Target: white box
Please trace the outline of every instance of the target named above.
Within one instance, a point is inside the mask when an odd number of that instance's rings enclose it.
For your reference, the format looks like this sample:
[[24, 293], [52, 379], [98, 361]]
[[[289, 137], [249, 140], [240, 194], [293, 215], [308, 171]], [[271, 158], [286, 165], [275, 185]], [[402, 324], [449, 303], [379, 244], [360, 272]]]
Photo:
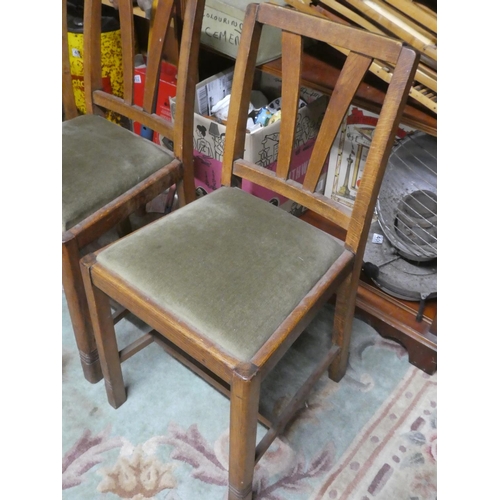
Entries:
[[[371, 141], [372, 135], [378, 120], [378, 115], [360, 107], [351, 105], [348, 110], [331, 149], [324, 195], [348, 207], [352, 208], [359, 187]], [[395, 143], [396, 144], [414, 129], [401, 124], [397, 132]]]
[[[206, 0], [201, 37], [201, 43], [233, 58], [236, 58], [241, 35], [242, 27], [247, 5], [250, 3], [261, 3], [266, 0], [233, 0], [229, 3], [221, 0]], [[281, 57], [281, 30], [268, 26], [264, 26], [262, 32], [260, 45], [257, 57], [257, 66], [274, 59]], [[278, 1], [278, 5], [286, 5], [285, 2]]]
[[[210, 108], [231, 91], [233, 76], [232, 68], [200, 82], [197, 86], [194, 126], [194, 167], [197, 188], [206, 192], [210, 192], [220, 187], [223, 150], [226, 126], [208, 117]], [[303, 182], [306, 170], [325, 110], [328, 100], [323, 94], [306, 87], [301, 87], [301, 98], [308, 104], [299, 109], [297, 130], [295, 139], [296, 145], [289, 177], [298, 182]], [[244, 158], [245, 159], [275, 171], [276, 167], [281, 121], [272, 124], [246, 134]], [[297, 215], [304, 211], [303, 207], [278, 194], [249, 182], [243, 179], [242, 189]], [[281, 95], [281, 78], [256, 70], [253, 89], [262, 91], [270, 102]], [[320, 180], [317, 191], [323, 193], [328, 161], [324, 165], [323, 176]]]

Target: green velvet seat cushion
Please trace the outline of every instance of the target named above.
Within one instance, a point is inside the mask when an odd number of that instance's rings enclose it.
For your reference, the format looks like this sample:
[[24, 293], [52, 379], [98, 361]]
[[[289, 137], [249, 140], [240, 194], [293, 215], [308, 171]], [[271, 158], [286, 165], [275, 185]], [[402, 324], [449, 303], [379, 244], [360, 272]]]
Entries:
[[62, 123], [62, 231], [67, 230], [133, 187], [158, 170], [172, 161], [173, 156], [155, 144], [102, 117], [94, 115], [84, 115]]
[[331, 236], [284, 211], [239, 189], [223, 187], [119, 240], [97, 255], [97, 261], [108, 269], [116, 273], [162, 308], [174, 314], [199, 331], [223, 350], [242, 361], [249, 360], [318, 281], [343, 251], [342, 245]]

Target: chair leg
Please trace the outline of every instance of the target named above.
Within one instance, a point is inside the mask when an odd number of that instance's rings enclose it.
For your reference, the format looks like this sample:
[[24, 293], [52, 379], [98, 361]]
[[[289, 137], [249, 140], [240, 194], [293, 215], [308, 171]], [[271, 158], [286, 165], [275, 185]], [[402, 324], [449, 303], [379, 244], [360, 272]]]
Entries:
[[76, 342], [84, 375], [87, 380], [92, 383], [96, 383], [102, 379], [102, 373], [97, 349], [93, 332], [81, 273], [79, 263], [79, 250], [75, 239], [73, 238], [63, 242], [62, 249], [62, 275], [63, 285]]
[[333, 342], [340, 347], [340, 351], [329, 368], [329, 378], [337, 383], [342, 379], [346, 372], [349, 353], [352, 324], [354, 315], [357, 286], [359, 280], [351, 273], [345, 280], [340, 287], [337, 293], [335, 305], [335, 312], [333, 330]]
[[126, 400], [126, 392], [124, 384], [119, 353], [115, 331], [113, 317], [109, 297], [99, 289], [93, 285], [91, 278], [91, 268], [85, 257], [81, 265], [83, 278], [94, 332], [105, 382], [105, 386], [108, 400], [111, 406], [117, 408], [123, 404]]
[[260, 375], [252, 364], [234, 373], [231, 385], [230, 414], [229, 463], [229, 483], [228, 500], [252, 500], [252, 486], [255, 463], [256, 437], [260, 387]]

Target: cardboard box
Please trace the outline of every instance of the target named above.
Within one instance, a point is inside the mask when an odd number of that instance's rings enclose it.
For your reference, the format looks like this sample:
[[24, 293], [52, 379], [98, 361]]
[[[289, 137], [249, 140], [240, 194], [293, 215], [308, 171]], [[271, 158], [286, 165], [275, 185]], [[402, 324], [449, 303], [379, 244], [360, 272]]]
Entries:
[[[233, 75], [233, 68], [213, 76], [197, 85], [195, 108], [194, 139], [194, 168], [196, 185], [199, 191], [208, 193], [220, 187], [223, 151], [226, 126], [207, 117], [210, 113], [210, 108], [231, 91]], [[308, 104], [299, 109], [295, 152], [290, 171], [290, 178], [302, 183], [327, 103], [327, 98], [319, 92], [303, 87], [301, 91], [301, 98]], [[275, 171], [276, 167], [281, 121], [275, 123], [246, 134], [244, 158], [257, 164]], [[303, 207], [272, 191], [263, 188], [243, 179], [242, 189], [297, 215], [304, 211]], [[254, 88], [262, 91], [269, 101], [281, 96], [281, 79], [258, 70], [255, 75]], [[326, 160], [323, 176], [318, 185], [318, 191], [323, 192], [328, 162]]]
[[[352, 207], [357, 193], [363, 172], [373, 132], [378, 120], [378, 115], [357, 106], [351, 105], [345, 117], [331, 149], [324, 195], [348, 207]], [[400, 125], [396, 137], [396, 144], [414, 129], [404, 125]]]
[[[170, 121], [172, 120], [170, 101], [176, 95], [177, 75], [177, 70], [176, 66], [165, 61], [162, 61], [156, 109], [156, 114]], [[146, 70], [146, 63], [135, 67], [134, 80], [134, 105], [143, 106], [144, 91]], [[159, 145], [161, 139], [158, 134], [142, 126], [139, 122], [134, 122], [134, 132], [150, 139]]]
[[[253, 0], [233, 0], [229, 1], [215, 0], [206, 0], [202, 29], [201, 40], [203, 44], [231, 57], [236, 58], [238, 48], [241, 34], [243, 21], [247, 6]], [[257, 66], [274, 59], [281, 57], [281, 30], [268, 26], [264, 26], [262, 32], [261, 41], [257, 58]], [[287, 5], [282, 1], [276, 2], [281, 5]], [[260, 3], [267, 0], [255, 0], [255, 2]]]

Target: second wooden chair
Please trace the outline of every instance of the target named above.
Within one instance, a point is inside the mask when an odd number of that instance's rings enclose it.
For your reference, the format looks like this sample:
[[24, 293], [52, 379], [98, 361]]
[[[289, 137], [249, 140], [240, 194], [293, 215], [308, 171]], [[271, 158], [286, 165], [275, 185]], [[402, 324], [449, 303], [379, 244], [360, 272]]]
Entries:
[[[176, 118], [174, 123], [156, 114], [157, 97], [164, 44], [169, 30], [175, 29], [174, 19], [177, 0], [158, 0], [150, 32], [143, 106], [134, 105], [134, 60], [136, 49], [132, 0], [121, 0], [117, 2], [119, 12], [123, 66], [124, 92], [123, 98], [104, 92], [101, 65], [101, 0], [86, 0], [84, 8], [84, 81], [87, 115], [76, 116], [69, 73], [66, 16], [63, 15], [63, 97], [68, 119], [62, 123], [62, 279], [83, 372], [87, 380], [94, 383], [103, 378], [79, 266], [82, 250], [166, 189], [176, 184], [182, 205], [195, 199], [192, 159], [192, 137], [195, 91], [204, 0], [186, 0], [177, 72]], [[139, 123], [173, 141], [174, 151], [158, 145], [103, 117], [107, 110]], [[63, 14], [66, 13], [66, 1], [63, 1]], [[117, 310], [115, 322], [121, 317]]]

